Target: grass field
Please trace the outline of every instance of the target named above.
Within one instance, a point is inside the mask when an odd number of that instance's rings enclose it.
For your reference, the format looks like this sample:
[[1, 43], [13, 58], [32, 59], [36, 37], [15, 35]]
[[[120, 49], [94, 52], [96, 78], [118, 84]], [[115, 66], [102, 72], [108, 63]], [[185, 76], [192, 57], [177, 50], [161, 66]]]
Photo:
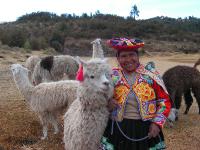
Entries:
[[[62, 140], [63, 134], [53, 135], [51, 131], [49, 138], [43, 141], [40, 140], [41, 132], [41, 126], [37, 117], [29, 108], [26, 104], [23, 97], [19, 92], [15, 85], [10, 71], [9, 70], [9, 65], [13, 63], [19, 63], [23, 64], [26, 59], [26, 56], [34, 54], [39, 55], [45, 55], [40, 52], [35, 52], [31, 54], [24, 53], [20, 52], [6, 51], [0, 50], [0, 150], [62, 150], [64, 149]], [[185, 107], [183, 102], [180, 113], [179, 121], [175, 123], [173, 128], [166, 127], [163, 129], [168, 150], [189, 150], [187, 149], [200, 150], [200, 115], [198, 115], [198, 108], [195, 100], [192, 106], [188, 115], [182, 115]], [[154, 61], [158, 70], [163, 74], [167, 69], [177, 65], [185, 65], [192, 66], [193, 64], [200, 56], [199, 54], [178, 54], [180, 53], [160, 54], [158, 53], [151, 56], [141, 56], [141, 62], [145, 63], [149, 61]], [[109, 58], [109, 63], [114, 66], [117, 62], [113, 58]], [[200, 66], [198, 68], [200, 71]]]

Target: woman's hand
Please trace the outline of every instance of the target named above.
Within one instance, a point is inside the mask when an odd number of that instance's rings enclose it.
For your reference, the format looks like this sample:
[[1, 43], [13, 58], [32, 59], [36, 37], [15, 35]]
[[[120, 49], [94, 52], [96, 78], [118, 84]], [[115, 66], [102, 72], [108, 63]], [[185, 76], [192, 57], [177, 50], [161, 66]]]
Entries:
[[108, 103], [108, 110], [111, 112], [120, 105], [118, 103], [115, 99], [110, 99]]
[[149, 130], [149, 131], [148, 135], [150, 139], [151, 138], [153, 137], [154, 138], [159, 135], [160, 130], [159, 126], [154, 123], [151, 123]]

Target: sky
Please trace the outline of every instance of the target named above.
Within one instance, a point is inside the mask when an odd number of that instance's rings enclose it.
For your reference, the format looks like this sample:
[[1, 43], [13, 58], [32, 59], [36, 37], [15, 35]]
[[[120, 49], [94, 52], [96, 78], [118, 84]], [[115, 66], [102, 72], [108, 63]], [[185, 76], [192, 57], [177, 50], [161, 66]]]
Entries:
[[146, 19], [158, 16], [166, 16], [174, 18], [180, 18], [178, 17], [184, 18], [189, 16], [193, 16], [199, 18], [200, 18], [200, 0], [0, 0], [0, 23], [5, 22], [15, 21], [19, 17], [23, 15], [32, 13], [33, 12], [38, 12], [45, 11], [54, 13], [58, 15], [65, 14], [65, 13], [70, 14], [82, 15], [84, 13], [91, 14], [89, 13], [94, 13], [98, 10], [104, 14], [111, 14], [125, 17], [130, 16], [131, 7], [135, 4], [140, 12], [138, 19]]

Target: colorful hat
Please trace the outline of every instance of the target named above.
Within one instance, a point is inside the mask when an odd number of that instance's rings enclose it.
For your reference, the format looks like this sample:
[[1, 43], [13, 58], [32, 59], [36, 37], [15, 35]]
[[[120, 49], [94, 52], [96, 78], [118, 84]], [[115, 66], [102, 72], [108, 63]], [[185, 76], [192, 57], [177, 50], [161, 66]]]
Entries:
[[118, 51], [133, 50], [135, 50], [143, 46], [144, 46], [144, 42], [143, 41], [139, 39], [135, 39], [121, 38], [113, 38], [107, 41], [107, 42], [109, 46], [110, 46]]

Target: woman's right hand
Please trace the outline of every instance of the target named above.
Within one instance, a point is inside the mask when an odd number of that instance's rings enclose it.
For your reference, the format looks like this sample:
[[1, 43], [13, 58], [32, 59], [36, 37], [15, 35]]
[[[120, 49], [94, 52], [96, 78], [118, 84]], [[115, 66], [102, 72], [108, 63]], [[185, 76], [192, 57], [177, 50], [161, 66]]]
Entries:
[[109, 112], [111, 112], [120, 105], [118, 103], [115, 99], [110, 99], [108, 103], [108, 108]]

